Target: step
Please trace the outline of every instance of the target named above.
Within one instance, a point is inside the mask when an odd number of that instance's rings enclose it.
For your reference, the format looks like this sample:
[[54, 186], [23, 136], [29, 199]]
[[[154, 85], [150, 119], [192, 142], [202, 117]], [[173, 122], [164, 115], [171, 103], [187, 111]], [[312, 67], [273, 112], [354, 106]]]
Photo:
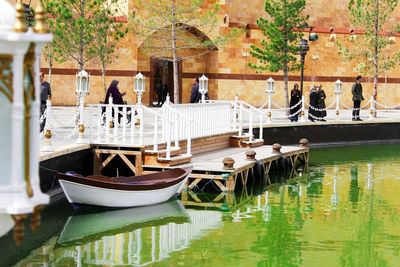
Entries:
[[241, 141], [241, 147], [245, 147], [250, 148], [262, 146], [264, 145], [264, 140], [262, 139], [255, 139], [251, 141], [246, 140], [248, 141]]
[[234, 136], [230, 136], [230, 146], [233, 147], [241, 147], [241, 142], [243, 141], [247, 141], [249, 140], [249, 136], [242, 136], [232, 135]]
[[[145, 155], [157, 155], [159, 157], [166, 157], [167, 149], [159, 149], [156, 151], [150, 149], [146, 149], [148, 150], [145, 150]], [[181, 148], [179, 147], [171, 147], [170, 152], [170, 156], [175, 156], [180, 154], [181, 152]]]
[[191, 161], [192, 155], [182, 154], [181, 155], [170, 157], [170, 159], [163, 158], [159, 158], [157, 159], [159, 166], [174, 166], [182, 164], [188, 163]]

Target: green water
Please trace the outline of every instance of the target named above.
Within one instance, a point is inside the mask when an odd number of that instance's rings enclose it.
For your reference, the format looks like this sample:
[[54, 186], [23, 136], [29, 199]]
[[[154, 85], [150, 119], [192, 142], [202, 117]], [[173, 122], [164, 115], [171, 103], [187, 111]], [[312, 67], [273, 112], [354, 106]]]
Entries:
[[[103, 212], [70, 216], [60, 232], [38, 247], [33, 248], [29, 255], [20, 260], [17, 266], [41, 266], [46, 263], [50, 266], [103, 266], [120, 265], [137, 266], [141, 265], [154, 266], [400, 266], [400, 145], [382, 145], [376, 146], [324, 149], [311, 151], [310, 171], [289, 181], [260, 190], [256, 188], [219, 196], [210, 194], [184, 195], [182, 203], [192, 203], [184, 208], [178, 200], [161, 207], [130, 209], [109, 214]], [[42, 220], [52, 220], [48, 217]]]

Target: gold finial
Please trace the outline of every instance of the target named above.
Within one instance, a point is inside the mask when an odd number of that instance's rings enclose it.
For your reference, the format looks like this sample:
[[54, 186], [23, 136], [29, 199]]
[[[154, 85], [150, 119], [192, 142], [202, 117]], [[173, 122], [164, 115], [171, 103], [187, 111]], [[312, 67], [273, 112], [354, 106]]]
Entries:
[[45, 11], [41, 2], [41, 0], [39, 0], [38, 3], [38, 5], [35, 11], [35, 24], [33, 28], [33, 31], [37, 33], [42, 34], [49, 33], [49, 28], [45, 20]]
[[13, 28], [15, 32], [27, 32], [28, 28], [28, 24], [26, 23], [26, 19], [24, 11], [24, 7], [21, 1], [22, 0], [18, 0], [15, 6], [16, 12], [16, 20]]

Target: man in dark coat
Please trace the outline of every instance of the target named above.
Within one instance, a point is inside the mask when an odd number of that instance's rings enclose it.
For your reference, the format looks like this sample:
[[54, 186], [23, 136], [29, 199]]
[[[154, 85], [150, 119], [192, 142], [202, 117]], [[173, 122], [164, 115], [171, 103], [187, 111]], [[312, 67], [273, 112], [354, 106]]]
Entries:
[[352, 96], [353, 103], [352, 121], [361, 121], [360, 116], [360, 111], [361, 101], [364, 100], [362, 93], [362, 88], [361, 81], [362, 77], [361, 76], [357, 76], [356, 78], [356, 82], [353, 84], [352, 88], [352, 92], [353, 98]]
[[[50, 97], [51, 97], [51, 88], [50, 84], [46, 81], [44, 79], [44, 73], [42, 72], [41, 71], [39, 75], [40, 79], [40, 115], [42, 116], [44, 113], [47, 107], [46, 104], [47, 99]], [[40, 131], [42, 132], [44, 129], [46, 120], [44, 119], [42, 123], [40, 125]]]
[[190, 101], [190, 103], [196, 103], [198, 102], [199, 86], [199, 79], [197, 78], [193, 80], [193, 84], [191, 92]]
[[315, 86], [313, 84], [310, 89], [309, 102], [310, 100], [309, 114], [308, 116], [309, 120], [313, 122], [317, 119], [318, 121], [319, 116], [319, 112], [315, 109], [318, 109], [318, 96], [317, 91]]

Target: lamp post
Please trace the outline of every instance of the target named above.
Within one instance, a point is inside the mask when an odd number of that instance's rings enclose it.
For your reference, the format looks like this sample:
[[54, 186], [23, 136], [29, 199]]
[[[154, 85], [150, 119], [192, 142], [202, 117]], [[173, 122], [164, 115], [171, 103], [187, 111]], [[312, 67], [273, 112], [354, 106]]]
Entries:
[[303, 89], [304, 71], [304, 67], [305, 57], [307, 53], [309, 50], [308, 41], [305, 39], [301, 39], [298, 47], [299, 49], [299, 53], [301, 57], [300, 61], [301, 63], [301, 79], [300, 86], [301, 96], [303, 96]]
[[275, 91], [274, 88], [275, 83], [271, 76], [266, 82], [266, 89], [265, 91], [268, 95], [268, 108], [267, 119], [267, 123], [271, 123], [271, 111], [272, 93], [273, 95]]
[[83, 120], [84, 100], [84, 96], [88, 94], [89, 92], [89, 75], [85, 70], [81, 70], [76, 76], [76, 93], [78, 94], [79, 98], [79, 119], [78, 126], [79, 136], [77, 142], [77, 143], [81, 144], [86, 142], [84, 139], [84, 134], [85, 128]]
[[145, 91], [145, 86], [144, 81], [145, 83], [145, 77], [139, 72], [134, 78], [134, 91], [137, 95], [137, 104], [140, 105], [142, 104], [141, 98], [142, 100], [142, 95]]
[[201, 97], [201, 102], [204, 102], [205, 100], [205, 94], [207, 94], [208, 90], [208, 78], [204, 75], [202, 75], [199, 79], [199, 92], [200, 92], [202, 96]]
[[339, 115], [340, 101], [340, 96], [342, 93], [342, 83], [339, 79], [335, 82], [334, 91], [334, 92], [336, 96], [336, 120], [339, 121], [340, 119]]
[[[142, 95], [145, 91], [145, 77], [139, 72], [134, 78], [134, 91], [137, 95], [138, 114], [139, 118], [138, 122], [139, 126], [140, 145], [142, 145], [143, 139], [143, 120], [142, 101]], [[131, 120], [133, 120], [133, 116], [132, 118]], [[132, 121], [130, 122], [133, 123]]]

